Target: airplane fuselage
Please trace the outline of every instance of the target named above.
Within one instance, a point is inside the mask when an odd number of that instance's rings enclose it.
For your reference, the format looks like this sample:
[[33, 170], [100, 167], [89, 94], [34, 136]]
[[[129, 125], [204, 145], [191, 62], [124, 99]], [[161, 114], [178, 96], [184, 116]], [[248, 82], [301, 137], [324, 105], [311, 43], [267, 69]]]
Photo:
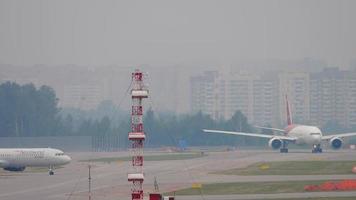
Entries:
[[322, 140], [322, 134], [321, 130], [317, 127], [316, 126], [296, 125], [290, 125], [285, 128], [285, 132], [287, 136], [293, 137], [297, 138], [295, 142], [295, 143], [300, 145], [304, 144], [313, 145], [321, 144]]
[[0, 149], [0, 167], [7, 169], [15, 169], [12, 171], [22, 171], [17, 169], [25, 169], [25, 167], [46, 167], [53, 166], [64, 165], [70, 162], [71, 158], [63, 153], [63, 151], [57, 149], [47, 148], [25, 148], [21, 149], [11, 148], [4, 149]]

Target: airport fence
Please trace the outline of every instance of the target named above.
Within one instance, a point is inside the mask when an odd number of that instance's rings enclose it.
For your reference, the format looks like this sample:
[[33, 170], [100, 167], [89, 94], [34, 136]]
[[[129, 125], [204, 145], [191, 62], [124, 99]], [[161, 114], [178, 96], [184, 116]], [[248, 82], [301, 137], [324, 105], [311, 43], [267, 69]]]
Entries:
[[124, 138], [118, 135], [101, 135], [97, 136], [93, 136], [92, 139], [92, 151], [98, 151], [96, 152], [105, 151], [105, 152], [118, 151], [124, 149], [126, 149], [128, 144], [128, 140], [127, 137]]

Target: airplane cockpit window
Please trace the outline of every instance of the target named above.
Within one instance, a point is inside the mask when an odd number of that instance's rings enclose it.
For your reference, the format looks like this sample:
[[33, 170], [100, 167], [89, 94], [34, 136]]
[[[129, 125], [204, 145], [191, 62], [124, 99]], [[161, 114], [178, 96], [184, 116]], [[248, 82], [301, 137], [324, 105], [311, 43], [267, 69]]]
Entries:
[[319, 136], [322, 134], [318, 133], [310, 133], [310, 135], [314, 135]]
[[55, 153], [55, 156], [63, 156], [65, 154], [63, 153]]

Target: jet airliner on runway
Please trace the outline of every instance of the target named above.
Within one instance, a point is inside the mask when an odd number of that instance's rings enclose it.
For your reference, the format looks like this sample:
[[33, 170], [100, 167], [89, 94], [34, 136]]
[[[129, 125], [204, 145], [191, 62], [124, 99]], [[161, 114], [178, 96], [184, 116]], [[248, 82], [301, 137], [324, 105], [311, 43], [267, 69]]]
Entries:
[[287, 115], [287, 122], [288, 126], [284, 129], [261, 127], [257, 128], [268, 129], [282, 133], [278, 135], [270, 135], [255, 133], [247, 133], [230, 131], [214, 130], [210, 130], [204, 129], [203, 132], [216, 133], [220, 133], [236, 135], [245, 136], [265, 138], [269, 139], [268, 143], [271, 148], [276, 149], [280, 149], [280, 153], [287, 153], [288, 149], [287, 147], [288, 143], [294, 143], [300, 145], [307, 144], [312, 146], [312, 153], [322, 153], [321, 142], [326, 140], [332, 148], [336, 149], [340, 149], [343, 143], [343, 138], [345, 137], [356, 136], [356, 133], [347, 133], [327, 135], [323, 136], [321, 131], [318, 127], [314, 126], [301, 125], [293, 124], [292, 120], [292, 116], [290, 112], [290, 106], [286, 95]]
[[11, 148], [4, 148], [0, 150], [0, 167], [8, 171], [24, 171], [26, 167], [49, 167], [49, 175], [54, 175], [53, 167], [68, 164], [72, 159], [67, 155], [65, 155], [63, 151], [57, 149], [49, 148], [25, 148], [21, 149]]

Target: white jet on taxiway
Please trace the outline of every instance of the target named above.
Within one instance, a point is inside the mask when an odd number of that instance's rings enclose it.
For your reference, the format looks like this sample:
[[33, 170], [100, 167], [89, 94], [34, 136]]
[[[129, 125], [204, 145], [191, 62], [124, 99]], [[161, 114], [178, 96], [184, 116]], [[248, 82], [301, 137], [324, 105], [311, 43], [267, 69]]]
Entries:
[[24, 171], [26, 167], [49, 167], [49, 174], [52, 175], [54, 174], [53, 168], [56, 166], [68, 164], [72, 160], [69, 156], [64, 154], [64, 152], [60, 150], [51, 148], [2, 148], [0, 151], [0, 167], [8, 171]]
[[321, 153], [322, 151], [321, 145], [322, 141], [327, 141], [332, 148], [336, 149], [340, 149], [343, 143], [343, 138], [352, 136], [356, 136], [356, 133], [346, 133], [327, 135], [324, 136], [319, 128], [315, 126], [311, 126], [294, 124], [293, 125], [291, 111], [287, 96], [286, 97], [287, 125], [286, 129], [282, 129], [256, 126], [258, 128], [267, 129], [281, 133], [277, 135], [271, 135], [256, 133], [248, 133], [231, 131], [213, 130], [203, 129], [204, 132], [211, 133], [220, 133], [236, 135], [243, 136], [257, 137], [269, 139], [268, 143], [271, 148], [276, 149], [280, 149], [280, 153], [287, 153], [288, 149], [287, 147], [288, 143], [294, 143], [300, 145], [306, 144], [312, 146], [312, 153]]

